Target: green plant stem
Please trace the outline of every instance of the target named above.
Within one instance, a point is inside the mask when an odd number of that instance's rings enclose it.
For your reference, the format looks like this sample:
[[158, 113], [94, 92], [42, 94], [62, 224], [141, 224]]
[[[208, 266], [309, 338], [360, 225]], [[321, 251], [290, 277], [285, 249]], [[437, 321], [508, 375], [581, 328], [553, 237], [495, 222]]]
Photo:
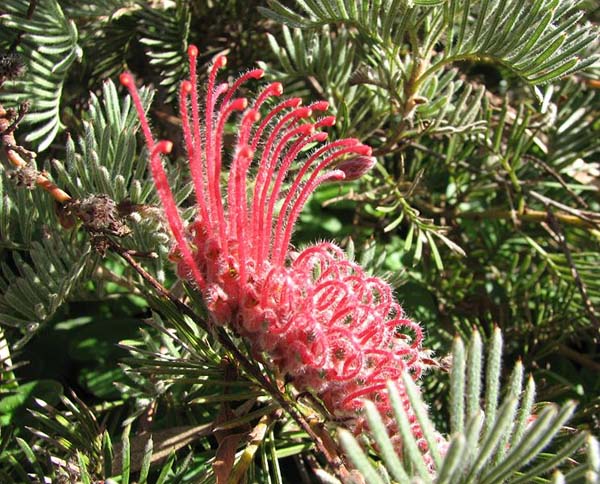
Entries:
[[[476, 220], [485, 220], [514, 219], [524, 222], [549, 222], [547, 211], [535, 210], [524, 208], [521, 212], [510, 210], [503, 208], [494, 208], [489, 210], [479, 211], [469, 211], [456, 214], [457, 218]], [[600, 230], [600, 224], [580, 218], [580, 217], [562, 212], [557, 212], [553, 215], [559, 221], [564, 224], [579, 228], [588, 229], [593, 229], [594, 233]]]
[[271, 428], [275, 421], [281, 417], [280, 413], [283, 410], [278, 410], [270, 414], [264, 415], [249, 433], [250, 438], [241, 456], [233, 468], [228, 480], [228, 484], [236, 484], [244, 481], [248, 470], [257, 452], [268, 434], [268, 430]]
[[[393, 151], [395, 151], [394, 147], [398, 145], [406, 136], [406, 130], [410, 125], [410, 120], [418, 103], [416, 99], [418, 91], [418, 83], [425, 66], [425, 61], [419, 56], [418, 49], [418, 42], [415, 35], [410, 35], [414, 57], [410, 72], [410, 77], [406, 80], [403, 90], [403, 100], [400, 113], [401, 117], [401, 121], [394, 129], [395, 135], [389, 139], [380, 147], [374, 151], [374, 156], [380, 156], [388, 154]], [[392, 89], [388, 88], [389, 93], [393, 93]]]
[[547, 212], [550, 225], [551, 228], [557, 236], [562, 250], [570, 267], [572, 276], [583, 300], [585, 309], [591, 322], [596, 328], [600, 328], [600, 321], [589, 296], [588, 290], [585, 283], [581, 278], [575, 265], [563, 231], [558, 221], [556, 216], [550, 207], [548, 207]]
[[417, 88], [433, 74], [440, 69], [449, 64], [462, 61], [485, 62], [503, 64], [502, 60], [488, 55], [482, 55], [469, 53], [467, 54], [461, 54], [448, 57], [432, 65], [415, 81], [415, 88]]
[[563, 344], [558, 344], [558, 352], [566, 357], [582, 366], [587, 368], [600, 374], [600, 363], [598, 363], [584, 354], [581, 353]]
[[140, 296], [141, 294], [140, 290], [124, 277], [120, 276], [108, 269], [102, 266], [98, 266], [95, 270], [94, 277], [104, 281], [113, 283], [125, 289], [133, 294]]

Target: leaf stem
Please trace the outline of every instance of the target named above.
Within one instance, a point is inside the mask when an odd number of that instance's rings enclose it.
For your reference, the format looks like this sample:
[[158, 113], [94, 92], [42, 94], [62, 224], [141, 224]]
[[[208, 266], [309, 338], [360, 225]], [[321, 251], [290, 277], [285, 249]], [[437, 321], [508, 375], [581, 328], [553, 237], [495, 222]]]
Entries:
[[600, 323], [593, 304], [590, 299], [586, 285], [580, 276], [574, 262], [563, 231], [558, 221], [557, 217], [549, 205], [547, 208], [547, 214], [550, 226], [556, 235], [559, 243], [569, 265], [571, 270], [571, 274], [579, 291], [583, 301], [585, 309], [591, 322], [596, 328], [600, 328]]
[[[488, 210], [478, 211], [469, 211], [456, 214], [457, 218], [476, 220], [503, 219], [515, 219], [525, 222], [549, 222], [548, 212], [541, 210], [536, 210], [525, 208], [520, 212], [513, 210], [508, 210], [504, 208], [493, 208]], [[579, 228], [588, 229], [600, 230], [600, 222], [591, 221], [563, 212], [555, 212], [554, 217], [562, 223]]]
[[462, 61], [495, 62], [503, 64], [502, 60], [485, 54], [465, 53], [467, 54], [459, 54], [447, 57], [432, 65], [415, 81], [415, 89], [419, 89], [417, 88], [434, 73], [445, 66], [453, 63]]
[[22, 103], [16, 116], [14, 112], [0, 105], [0, 146], [4, 148], [5, 154], [8, 160], [14, 167], [16, 172], [21, 170], [24, 178], [31, 179], [32, 183], [45, 190], [59, 203], [63, 204], [71, 200], [70, 196], [47, 178], [45, 173], [37, 171], [31, 161], [36, 157], [35, 153], [27, 150], [17, 143], [14, 136], [14, 131], [20, 121], [23, 117], [27, 110], [27, 105]]

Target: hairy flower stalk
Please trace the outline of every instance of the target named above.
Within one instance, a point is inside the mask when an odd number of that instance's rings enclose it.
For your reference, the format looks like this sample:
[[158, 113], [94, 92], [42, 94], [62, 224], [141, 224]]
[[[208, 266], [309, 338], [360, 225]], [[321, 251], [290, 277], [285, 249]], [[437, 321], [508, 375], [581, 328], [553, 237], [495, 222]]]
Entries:
[[[217, 71], [226, 65], [226, 57], [218, 56], [210, 69], [202, 112], [198, 100], [196, 66], [197, 48], [189, 47], [190, 77], [180, 85], [180, 115], [197, 205], [196, 219], [186, 227], [181, 219], [160, 158], [171, 151], [171, 141], [154, 141], [133, 78], [128, 72], [121, 75], [121, 83], [128, 88], [138, 112], [150, 157], [150, 167], [175, 241], [174, 253], [179, 275], [197, 286], [216, 325], [227, 325], [250, 342], [256, 352], [268, 354], [268, 360], [301, 391], [309, 391], [319, 397], [334, 417], [358, 432], [364, 423], [361, 415], [365, 398], [375, 402], [382, 414], [392, 416], [385, 382], [395, 380], [402, 391], [401, 375], [408, 371], [417, 380], [428, 363], [428, 352], [421, 348], [423, 336], [420, 326], [406, 317], [385, 280], [367, 275], [358, 265], [346, 258], [342, 250], [332, 243], [317, 243], [298, 253], [289, 247], [293, 227], [310, 195], [321, 183], [358, 178], [374, 165], [371, 148], [352, 138], [326, 142], [327, 136], [321, 129], [335, 124], [334, 116], [315, 117], [329, 106], [322, 100], [303, 108], [300, 98], [285, 99], [270, 109], [262, 109], [267, 100], [282, 95], [282, 86], [278, 82], [267, 85], [254, 100], [235, 97], [239, 87], [248, 80], [261, 78], [264, 71], [257, 69], [246, 72], [232, 84], [217, 84]], [[224, 125], [238, 112], [236, 140], [232, 150], [224, 149]], [[427, 446], [406, 397], [406, 409], [422, 449]]]

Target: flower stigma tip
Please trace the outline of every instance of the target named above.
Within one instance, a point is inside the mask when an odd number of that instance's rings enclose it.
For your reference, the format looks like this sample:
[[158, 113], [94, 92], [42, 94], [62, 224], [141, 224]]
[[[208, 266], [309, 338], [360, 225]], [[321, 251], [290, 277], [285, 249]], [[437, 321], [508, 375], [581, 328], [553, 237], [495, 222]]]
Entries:
[[224, 68], [227, 64], [227, 57], [223, 55], [219, 55], [215, 61], [215, 66], [218, 68]]
[[254, 152], [249, 146], [245, 145], [246, 146], [241, 147], [239, 151], [239, 155], [244, 158], [248, 159], [253, 157], [254, 156]]
[[182, 92], [186, 94], [190, 93], [192, 90], [192, 84], [190, 81], [186, 80], [184, 80], [183, 82], [182, 80], [181, 88]]
[[256, 110], [252, 110], [247, 113], [248, 118], [253, 122], [257, 122], [261, 117], [261, 113]]
[[328, 116], [323, 118], [317, 122], [317, 125], [321, 127], [330, 127], [334, 125], [336, 121], [336, 117], [334, 116]]
[[329, 102], [323, 100], [313, 103], [312, 108], [312, 109], [322, 111], [326, 111], [328, 108], [329, 110]]
[[132, 87], [134, 84], [134, 80], [133, 75], [129, 72], [123, 72], [119, 77], [120, 83], [125, 87]]
[[155, 149], [160, 152], [164, 154], [168, 154], [172, 152], [173, 146], [173, 142], [169, 140], [160, 140], [156, 145]]
[[312, 114], [312, 109], [308, 107], [303, 107], [298, 109], [297, 116], [301, 118], [306, 118], [311, 116]]
[[276, 82], [271, 84], [272, 87], [273, 85], [273, 89], [276, 95], [278, 95], [278, 96], [283, 94], [283, 85], [279, 82]]
[[190, 44], [187, 51], [189, 57], [192, 58], [196, 58], [198, 55], [199, 51], [196, 45]]
[[248, 105], [248, 102], [246, 98], [238, 98], [234, 100], [233, 100], [231, 104], [231, 109], [236, 110], [241, 110], [245, 109]]
[[329, 181], [341, 181], [345, 180], [346, 176], [345, 172], [344, 172], [340, 170], [334, 170], [330, 172], [330, 177]]
[[315, 126], [312, 124], [306, 124], [298, 128], [298, 132], [299, 134], [308, 135], [313, 134], [315, 131]]

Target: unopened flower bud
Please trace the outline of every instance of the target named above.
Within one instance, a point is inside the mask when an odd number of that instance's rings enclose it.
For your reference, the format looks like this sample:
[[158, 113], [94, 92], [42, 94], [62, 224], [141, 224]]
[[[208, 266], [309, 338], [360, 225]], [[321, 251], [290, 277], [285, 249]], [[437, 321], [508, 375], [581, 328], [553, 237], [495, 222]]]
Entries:
[[372, 169], [376, 162], [375, 157], [369, 156], [364, 156], [357, 156], [344, 160], [336, 165], [336, 169], [345, 173], [345, 177], [344, 181], [350, 181], [357, 180]]

